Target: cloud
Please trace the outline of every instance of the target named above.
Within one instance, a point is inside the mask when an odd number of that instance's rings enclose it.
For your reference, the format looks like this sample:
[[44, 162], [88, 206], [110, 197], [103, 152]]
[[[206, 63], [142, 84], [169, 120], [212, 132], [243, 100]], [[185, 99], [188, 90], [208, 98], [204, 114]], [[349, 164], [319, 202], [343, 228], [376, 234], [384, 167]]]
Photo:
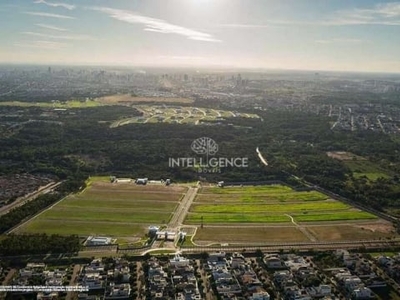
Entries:
[[393, 3], [386, 3], [378, 4], [371, 8], [360, 8], [344, 11], [337, 11], [331, 20], [328, 20], [328, 24], [332, 22], [332, 25], [375, 25], [400, 26], [400, 2], [395, 2]]
[[341, 43], [357, 44], [362, 43], [368, 42], [370, 41], [360, 39], [342, 38], [334, 38], [332, 39], [326, 39], [316, 40], [315, 42], [320, 44], [324, 44]]
[[[272, 26], [276, 25], [283, 26], [349, 26], [370, 25], [393, 26], [400, 26], [400, 2], [394, 2], [392, 3], [388, 3], [376, 4], [375, 6], [368, 8], [359, 8], [337, 11], [323, 19], [317, 19], [313, 21], [296, 20], [274, 19], [276, 20], [271, 19], [265, 22], [265, 26], [271, 25]], [[229, 27], [246, 28], [246, 25], [234, 24], [227, 24]]]
[[37, 4], [44, 4], [53, 7], [62, 7], [68, 9], [68, 10], [72, 10], [76, 8], [76, 6], [74, 5], [63, 3], [56, 3], [48, 2], [44, 0], [35, 0], [34, 3]]
[[172, 24], [160, 19], [157, 19], [140, 15], [130, 11], [114, 9], [105, 7], [95, 7], [90, 9], [102, 12], [107, 14], [111, 17], [118, 20], [129, 23], [134, 24], [141, 24], [145, 25], [144, 31], [147, 31], [168, 34], [175, 34], [180, 35], [192, 40], [211, 42], [222, 42], [209, 34], [180, 26]]
[[39, 12], [33, 12], [27, 11], [29, 12], [23, 12], [26, 14], [36, 16], [47, 17], [51, 18], [66, 19], [75, 19], [74, 17], [63, 15], [49, 13]]
[[204, 60], [208, 59], [206, 57], [196, 56], [157, 56], [157, 59], [168, 60], [177, 60], [184, 61], [188, 60], [190, 61], [197, 60], [195, 61]]
[[34, 48], [45, 49], [52, 50], [56, 50], [64, 48], [70, 44], [51, 41], [41, 40], [36, 41], [30, 42], [14, 43], [14, 45], [19, 47]]
[[275, 27], [274, 25], [268, 24], [263, 25], [261, 24], [240, 24], [232, 23], [230, 24], [221, 24], [217, 26], [220, 27], [226, 28], [243, 29], [258, 29]]
[[86, 35], [55, 35], [40, 33], [36, 32], [24, 31], [26, 32], [21, 32], [21, 34], [39, 37], [44, 38], [54, 39], [69, 40], [93, 40], [95, 39], [91, 37]]
[[58, 31], [69, 31], [69, 30], [62, 28], [51, 25], [44, 24], [38, 23], [40, 24], [35, 24], [36, 26], [47, 29]]

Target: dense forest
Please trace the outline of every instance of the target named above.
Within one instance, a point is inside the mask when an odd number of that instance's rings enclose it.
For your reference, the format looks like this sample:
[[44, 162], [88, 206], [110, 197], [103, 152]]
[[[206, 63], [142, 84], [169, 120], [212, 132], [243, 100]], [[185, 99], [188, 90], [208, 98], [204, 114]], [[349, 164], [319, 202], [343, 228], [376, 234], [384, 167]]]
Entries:
[[[312, 183], [377, 209], [400, 207], [400, 191], [397, 174], [400, 170], [399, 140], [392, 136], [368, 131], [356, 132], [330, 131], [330, 118], [308, 113], [277, 110], [257, 112], [264, 121], [247, 119], [233, 118], [215, 126], [202, 126], [158, 123], [152, 124], [132, 124], [113, 128], [109, 126], [111, 121], [137, 115], [137, 110], [129, 107], [116, 106], [80, 109], [71, 109], [66, 113], [58, 116], [59, 125], [39, 122], [31, 126], [21, 126], [8, 135], [0, 138], [2, 149], [0, 153], [0, 174], [24, 172], [35, 173], [52, 173], [63, 179], [68, 179], [64, 191], [70, 191], [80, 187], [84, 178], [90, 175], [109, 175], [137, 177], [147, 177], [153, 179], [170, 178], [174, 181], [187, 181], [203, 179], [213, 182], [218, 180], [235, 181], [280, 180], [295, 183], [292, 174], [301, 180]], [[223, 168], [218, 174], [198, 174], [191, 168], [169, 168], [168, 158], [191, 157], [195, 155], [190, 147], [192, 141], [203, 136], [211, 137], [219, 144], [218, 157], [248, 157], [249, 164], [248, 168]], [[326, 151], [347, 151], [359, 156], [387, 171], [387, 176], [373, 180], [361, 176], [354, 176], [354, 171], [344, 162], [327, 156]], [[258, 146], [269, 163], [268, 167], [263, 166], [255, 151]], [[12, 222], [2, 220], [2, 231], [7, 230]], [[35, 108], [37, 115], [46, 109]], [[23, 219], [24, 213], [19, 213], [19, 220]]]
[[11, 234], [0, 241], [0, 255], [6, 256], [23, 255], [29, 254], [30, 255], [34, 254], [55, 253], [77, 253], [80, 249], [80, 241], [78, 236], [74, 235], [69, 236], [51, 235], [41, 234], [19, 235]]

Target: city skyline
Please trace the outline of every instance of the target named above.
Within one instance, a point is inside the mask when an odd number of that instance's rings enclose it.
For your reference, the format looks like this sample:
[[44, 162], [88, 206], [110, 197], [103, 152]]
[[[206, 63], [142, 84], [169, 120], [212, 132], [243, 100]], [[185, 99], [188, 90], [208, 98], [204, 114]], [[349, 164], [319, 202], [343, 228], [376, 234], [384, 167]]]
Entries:
[[280, 69], [377, 72], [400, 72], [400, 33], [400, 2], [388, 1], [306, 1], [285, 1], [203, 0], [144, 1], [68, 0], [4, 0], [0, 6], [0, 32], [2, 37], [0, 49], [0, 63], [75, 65], [100, 65], [166, 67], [188, 67]]

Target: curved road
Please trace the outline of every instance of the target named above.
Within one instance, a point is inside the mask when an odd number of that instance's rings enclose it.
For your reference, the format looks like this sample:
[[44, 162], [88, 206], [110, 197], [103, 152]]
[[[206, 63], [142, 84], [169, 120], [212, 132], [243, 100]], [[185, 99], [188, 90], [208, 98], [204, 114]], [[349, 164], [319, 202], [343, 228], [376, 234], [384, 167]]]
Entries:
[[257, 154], [261, 161], [265, 166], [268, 166], [268, 163], [265, 158], [264, 158], [259, 150], [259, 147], [257, 147], [256, 150]]

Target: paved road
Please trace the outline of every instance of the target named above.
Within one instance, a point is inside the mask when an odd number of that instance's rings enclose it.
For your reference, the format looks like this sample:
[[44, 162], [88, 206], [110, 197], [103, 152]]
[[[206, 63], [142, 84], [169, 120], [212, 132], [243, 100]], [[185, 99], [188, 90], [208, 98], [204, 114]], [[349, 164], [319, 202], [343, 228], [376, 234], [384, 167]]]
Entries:
[[26, 196], [22, 197], [11, 203], [0, 208], [0, 216], [6, 214], [12, 209], [21, 206], [26, 203], [33, 200], [39, 196], [40, 195], [48, 192], [53, 190], [63, 182], [63, 181], [55, 183], [55, 182], [50, 183], [47, 185], [38, 189], [36, 192], [31, 193]]
[[[77, 285], [77, 278], [79, 275], [79, 274], [81, 267], [78, 263], [77, 265], [75, 265], [73, 269], [73, 273], [70, 280], [69, 285], [69, 286], [73, 286]], [[67, 292], [66, 298], [64, 299], [69, 300], [71, 300], [75, 298], [74, 296], [75, 292]]]
[[326, 242], [292, 243], [281, 243], [266, 245], [242, 245], [222, 247], [185, 247], [180, 249], [181, 252], [195, 253], [206, 252], [219, 251], [232, 252], [243, 251], [244, 249], [249, 252], [258, 250], [269, 251], [274, 252], [282, 250], [289, 250], [293, 249], [300, 250], [328, 250], [343, 249], [356, 250], [361, 248], [372, 249], [379, 249], [398, 246], [400, 243], [400, 240], [394, 241], [370, 240], [360, 241], [346, 241], [330, 242]]
[[[400, 239], [395, 240], [367, 240], [345, 241], [321, 242], [310, 242], [288, 243], [272, 243], [241, 245], [215, 246], [183, 247], [179, 249], [179, 252], [194, 253], [222, 251], [229, 252], [240, 252], [244, 250], [249, 252], [253, 252], [257, 250], [261, 250], [267, 252], [277, 252], [281, 250], [291, 250], [293, 249], [306, 251], [313, 250], [333, 250], [340, 249], [357, 250], [361, 248], [370, 249], [387, 249], [400, 246]], [[119, 250], [118, 253], [127, 253], [140, 255], [159, 250], [178, 250], [173, 248], [160, 248], [158, 249], [133, 249]]]
[[168, 229], [166, 230], [177, 230], [179, 226], [181, 226], [195, 197], [196, 197], [198, 191], [198, 187], [189, 187], [189, 188], [185, 196], [180, 203], [173, 215], [168, 225]]
[[262, 163], [266, 166], [268, 166], [268, 164], [265, 158], [264, 158], [259, 150], [258, 146], [256, 149], [256, 151]]

